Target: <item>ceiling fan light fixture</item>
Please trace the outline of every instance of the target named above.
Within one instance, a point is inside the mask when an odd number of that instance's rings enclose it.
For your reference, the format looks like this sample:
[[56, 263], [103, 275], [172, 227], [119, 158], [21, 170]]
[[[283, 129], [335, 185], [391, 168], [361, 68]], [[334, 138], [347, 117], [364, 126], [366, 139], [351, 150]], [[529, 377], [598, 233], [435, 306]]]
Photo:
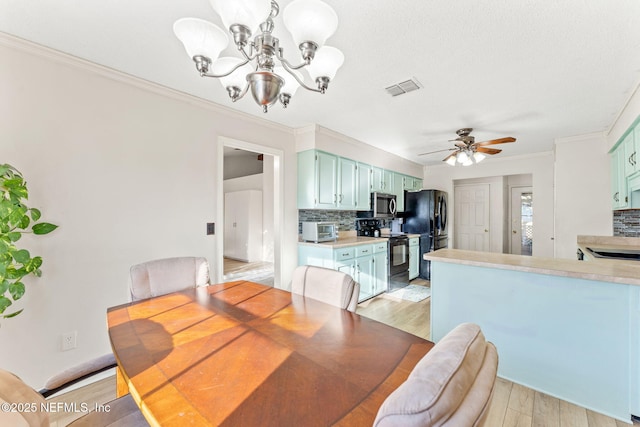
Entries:
[[485, 155], [479, 152], [475, 152], [473, 155], [473, 157], [475, 161], [475, 163], [478, 163], [485, 159], [486, 157]]
[[457, 155], [457, 161], [462, 164], [464, 165], [464, 163], [470, 160], [468, 155], [464, 151], [460, 151]]
[[451, 166], [455, 166], [456, 164], [457, 158], [455, 155], [451, 155], [453, 156], [449, 156], [446, 160], [446, 163]]

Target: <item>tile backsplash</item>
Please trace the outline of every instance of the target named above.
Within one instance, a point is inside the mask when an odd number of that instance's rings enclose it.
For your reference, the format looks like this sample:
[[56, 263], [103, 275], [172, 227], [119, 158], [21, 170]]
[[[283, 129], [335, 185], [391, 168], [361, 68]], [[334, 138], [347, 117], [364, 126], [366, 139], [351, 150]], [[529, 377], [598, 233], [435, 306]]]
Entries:
[[636, 209], [631, 210], [617, 210], [613, 212], [613, 236], [636, 237], [640, 237], [640, 210]]
[[328, 210], [322, 210], [314, 209], [312, 210], [299, 210], [299, 233], [301, 233], [302, 222], [308, 222], [306, 221], [316, 222], [325, 221], [338, 223], [338, 227], [339, 231], [355, 230], [355, 222], [357, 218], [357, 214], [356, 211]]

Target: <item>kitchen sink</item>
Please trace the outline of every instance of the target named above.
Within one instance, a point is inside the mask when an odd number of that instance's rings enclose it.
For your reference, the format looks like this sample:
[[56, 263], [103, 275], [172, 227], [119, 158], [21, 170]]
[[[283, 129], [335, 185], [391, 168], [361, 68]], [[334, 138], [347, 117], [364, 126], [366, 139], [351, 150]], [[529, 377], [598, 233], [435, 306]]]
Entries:
[[596, 258], [614, 259], [629, 260], [633, 260], [640, 261], [640, 249], [615, 249], [595, 248], [587, 247], [586, 249]]

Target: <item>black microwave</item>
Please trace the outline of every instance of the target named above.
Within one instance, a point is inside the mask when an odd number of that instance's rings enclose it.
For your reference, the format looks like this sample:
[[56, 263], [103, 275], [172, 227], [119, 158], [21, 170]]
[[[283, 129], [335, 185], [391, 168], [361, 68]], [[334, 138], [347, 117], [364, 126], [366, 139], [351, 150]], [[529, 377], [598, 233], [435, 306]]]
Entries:
[[372, 217], [376, 218], [395, 218], [397, 209], [396, 195], [375, 192], [371, 194]]

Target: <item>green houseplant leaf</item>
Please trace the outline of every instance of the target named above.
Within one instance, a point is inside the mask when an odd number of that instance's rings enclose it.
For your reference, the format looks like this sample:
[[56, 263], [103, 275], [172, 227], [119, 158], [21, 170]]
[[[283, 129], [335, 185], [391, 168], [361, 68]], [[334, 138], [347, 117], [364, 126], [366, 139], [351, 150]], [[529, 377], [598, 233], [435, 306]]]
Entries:
[[26, 249], [17, 247], [16, 244], [26, 232], [36, 235], [45, 235], [55, 230], [59, 226], [46, 222], [39, 222], [42, 216], [41, 210], [34, 208], [29, 208], [26, 203], [29, 194], [26, 182], [20, 172], [10, 164], [0, 164], [0, 318], [11, 318], [20, 314], [24, 310], [22, 309], [8, 313], [4, 313], [14, 302], [20, 300], [26, 292], [26, 287], [22, 279], [27, 275], [41, 276], [42, 257], [33, 255]]

